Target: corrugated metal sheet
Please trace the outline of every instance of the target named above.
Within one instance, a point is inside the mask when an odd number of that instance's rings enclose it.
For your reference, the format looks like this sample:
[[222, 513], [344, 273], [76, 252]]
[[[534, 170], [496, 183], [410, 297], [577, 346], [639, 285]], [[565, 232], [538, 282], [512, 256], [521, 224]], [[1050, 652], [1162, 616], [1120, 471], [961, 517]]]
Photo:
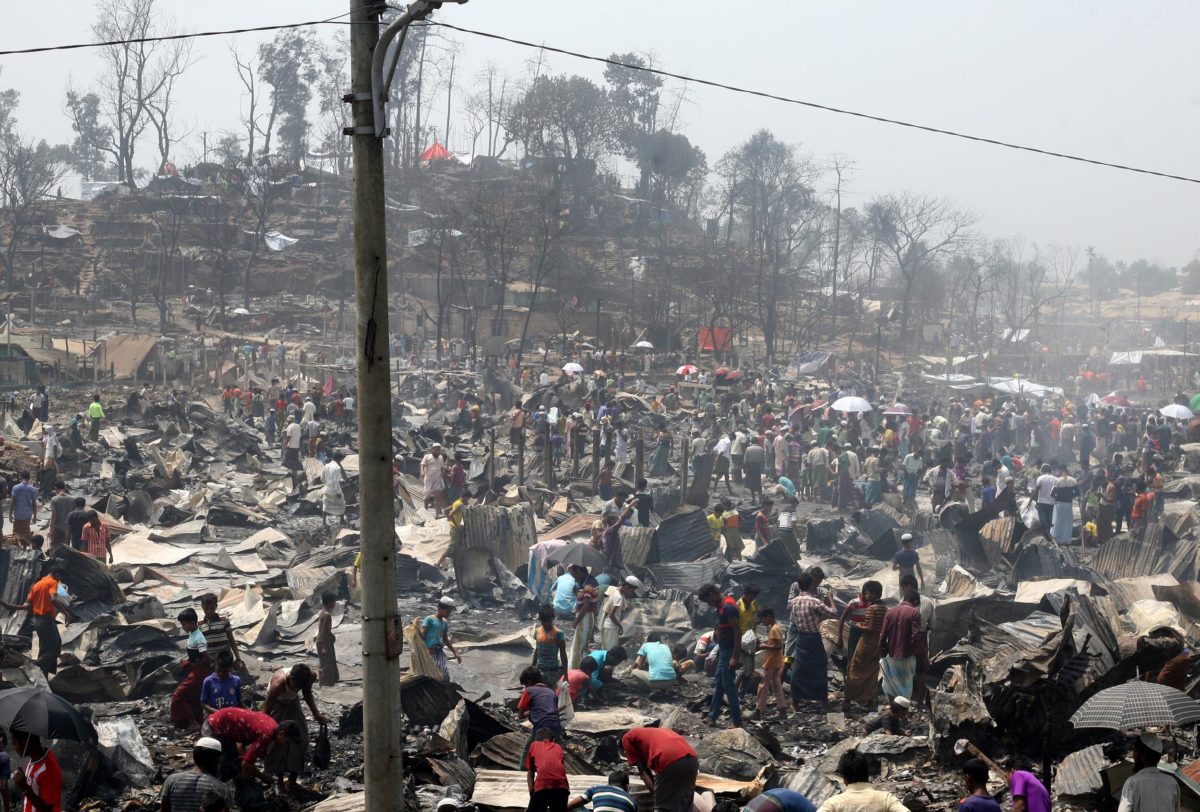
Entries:
[[653, 551], [649, 560], [659, 562], [680, 562], [695, 561], [716, 552], [718, 548], [710, 529], [704, 511], [698, 507], [687, 511], [678, 513], [663, 520], [656, 529], [653, 535]]
[[559, 539], [566, 540], [576, 535], [590, 535], [590, 529], [593, 523], [601, 518], [600, 514], [584, 514], [580, 513], [570, 517], [538, 537], [538, 541], [546, 541]]
[[883, 509], [872, 509], [855, 515], [855, 523], [861, 533], [875, 543], [892, 539], [893, 531], [901, 526], [894, 516]]
[[1009, 577], [1009, 585], [1015, 588], [1021, 581], [1066, 578], [1096, 581], [1094, 573], [1079, 564], [1072, 553], [1068, 548], [1053, 543], [1037, 540], [1028, 542], [1022, 545]]
[[[936, 562], [936, 580], [940, 581], [957, 564], [962, 564], [968, 571], [973, 569], [959, 559], [958, 543], [953, 533], [948, 530], [937, 529], [925, 532], [921, 537], [922, 546], [931, 546], [935, 552]], [[977, 568], [972, 572], [980, 572]]]
[[515, 571], [527, 562], [529, 547], [538, 542], [532, 505], [520, 504], [510, 507], [471, 505], [463, 510], [463, 527], [462, 546], [466, 549], [485, 549], [505, 564], [510, 570]]
[[410, 723], [426, 726], [438, 726], [446, 716], [461, 701], [457, 691], [447, 683], [426, 676], [410, 674], [400, 677], [400, 694], [402, 709]]
[[1099, 574], [1111, 579], [1126, 578], [1155, 574], [1158, 569], [1157, 564], [1160, 556], [1162, 527], [1156, 524], [1150, 524], [1140, 540], [1129, 534], [1121, 534], [1113, 537], [1103, 544], [1096, 553], [1091, 563], [1092, 569]]
[[1180, 582], [1173, 576], [1168, 573], [1164, 574], [1114, 580], [1109, 587], [1109, 593], [1119, 610], [1126, 611], [1135, 602], [1139, 600], [1156, 600], [1153, 586], [1175, 586]]
[[704, 583], [719, 583], [728, 565], [724, 558], [717, 556], [713, 556], [694, 562], [675, 562], [651, 564], [648, 568], [661, 588], [676, 589], [685, 592], [696, 592]]
[[[3, 583], [0, 587], [0, 598], [10, 603], [23, 604], [33, 583], [40, 576], [40, 566], [33, 551], [7, 546], [0, 548], [0, 572], [3, 572]], [[22, 611], [16, 612], [4, 612], [0, 619], [0, 635], [18, 635], [29, 613]]]
[[[471, 760], [477, 762], [481, 758], [491, 765], [504, 769], [517, 770], [521, 768], [520, 758], [530, 736], [523, 731], [494, 736], [474, 749]], [[564, 765], [568, 774], [599, 774], [596, 769], [567, 747], [564, 751]]]
[[800, 793], [817, 808], [841, 789], [839, 785], [812, 766], [805, 766], [793, 771], [781, 772], [771, 788], [784, 788]]
[[637, 526], [625, 526], [620, 529], [619, 536], [623, 557], [627, 567], [641, 567], [647, 563], [652, 549], [654, 536], [654, 528]]
[[1200, 575], [1200, 540], [1194, 539], [1182, 539], [1177, 542], [1174, 553], [1168, 564], [1168, 572], [1173, 575], [1181, 582], [1195, 581]]
[[1069, 754], [1055, 769], [1053, 785], [1056, 793], [1061, 796], [1082, 796], [1103, 789], [1103, 783], [1100, 772], [1111, 763], [1104, 757], [1103, 745], [1097, 744]]
[[155, 336], [119, 334], [110, 337], [94, 354], [102, 364], [112, 369], [116, 380], [133, 378], [150, 353], [157, 346], [159, 338]]

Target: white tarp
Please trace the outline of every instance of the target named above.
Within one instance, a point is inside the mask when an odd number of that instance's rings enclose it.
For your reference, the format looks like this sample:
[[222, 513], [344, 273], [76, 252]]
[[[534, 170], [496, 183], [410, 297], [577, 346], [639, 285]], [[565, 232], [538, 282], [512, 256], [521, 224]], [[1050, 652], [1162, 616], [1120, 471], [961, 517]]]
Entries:
[[1025, 397], [1044, 398], [1053, 394], [1062, 396], [1064, 391], [1060, 388], [1044, 386], [1030, 381], [1018, 378], [1004, 378], [988, 377], [987, 382], [988, 386], [996, 391]]
[[300, 241], [296, 238], [292, 238], [275, 231], [265, 233], [264, 239], [268, 248], [274, 251], [281, 251], [285, 248], [290, 246]]
[[1124, 365], [1136, 365], [1141, 363], [1143, 354], [1141, 351], [1127, 351], [1125, 352], [1113, 352], [1109, 362], [1109, 366]]
[[61, 224], [57, 224], [53, 226], [42, 226], [43, 234], [55, 239], [67, 239], [79, 235], [79, 231], [70, 227]]
[[409, 246], [414, 248], [429, 242], [437, 236], [448, 236], [452, 238], [463, 236], [463, 232], [450, 228], [452, 229], [413, 229], [408, 232], [408, 236]]
[[932, 374], [922, 372], [921, 377], [926, 380], [949, 384], [956, 384], [960, 385], [976, 383], [975, 379], [969, 375], [957, 373], [937, 374]]

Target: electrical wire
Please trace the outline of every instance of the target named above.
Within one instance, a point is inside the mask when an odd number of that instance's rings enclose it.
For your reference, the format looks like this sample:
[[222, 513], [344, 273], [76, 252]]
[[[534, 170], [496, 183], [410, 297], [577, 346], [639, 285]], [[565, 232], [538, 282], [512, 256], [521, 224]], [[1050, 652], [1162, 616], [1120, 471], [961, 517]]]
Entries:
[[26, 48], [0, 51], [0, 57], [32, 54], [56, 51], [74, 50], [134, 44], [184, 40], [199, 38], [281, 30], [329, 24], [348, 16], [354, 12], [346, 12], [327, 19], [222, 30], [174, 34], [128, 39]]
[[1200, 184], [1200, 178], [1192, 177], [1102, 160], [916, 123], [752, 89], [650, 67], [631, 64], [612, 59], [518, 39], [502, 35], [472, 29], [436, 20], [428, 20], [420, 25], [436, 26], [462, 33], [595, 62], [653, 74], [664, 77], [823, 111], [960, 139], [988, 145], [1086, 164], [1184, 182]]
[[[482, 31], [435, 20], [427, 20], [413, 25], [437, 26], [461, 33], [599, 63], [652, 74], [677, 80], [822, 111], [1018, 151], [1165, 179], [1200, 184], [1198, 178], [1061, 152], [858, 111], [649, 67]], [[330, 24], [353, 25], [353, 22], [338, 22], [354, 12], [348, 12], [325, 19], [251, 27], [118, 40], [4, 50], [0, 50], [1, 57], [132, 44], [159, 42], [272, 31]]]

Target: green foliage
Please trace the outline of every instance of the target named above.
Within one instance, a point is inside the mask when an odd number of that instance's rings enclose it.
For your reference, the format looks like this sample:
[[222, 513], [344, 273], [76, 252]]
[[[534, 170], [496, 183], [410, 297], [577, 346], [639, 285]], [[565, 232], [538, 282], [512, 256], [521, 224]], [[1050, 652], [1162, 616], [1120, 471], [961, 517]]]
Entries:
[[108, 168], [105, 149], [112, 141], [112, 130], [101, 123], [101, 104], [99, 96], [93, 92], [82, 94], [70, 89], [67, 94], [66, 107], [76, 135], [70, 146], [71, 152], [70, 165], [86, 180], [95, 180], [105, 175]]
[[577, 161], [598, 159], [615, 145], [615, 125], [609, 93], [584, 77], [560, 75], [551, 77], [540, 76], [534, 80], [525, 94], [512, 108], [507, 127], [525, 146], [527, 152], [538, 157], [557, 157]]
[[290, 163], [297, 164], [302, 161], [307, 149], [309, 126], [307, 109], [312, 97], [312, 87], [318, 78], [312, 55], [318, 51], [313, 32], [303, 29], [280, 31], [271, 42], [262, 44], [259, 49], [260, 76], [272, 89], [270, 123], [277, 127], [279, 153]]

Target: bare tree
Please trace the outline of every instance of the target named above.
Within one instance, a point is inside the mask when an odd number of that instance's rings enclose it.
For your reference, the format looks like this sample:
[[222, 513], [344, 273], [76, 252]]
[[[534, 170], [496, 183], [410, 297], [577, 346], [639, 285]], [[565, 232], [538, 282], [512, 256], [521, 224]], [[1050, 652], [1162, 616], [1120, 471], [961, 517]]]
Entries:
[[[175, 32], [173, 23], [160, 13], [156, 0], [97, 0], [97, 19], [91, 29], [98, 40], [116, 43], [100, 48], [105, 67], [99, 77], [100, 108], [108, 134], [108, 143], [96, 146], [113, 156], [121, 181], [131, 188], [135, 187], [135, 154], [140, 139], [154, 116], [151, 104], [159, 111], [166, 136], [159, 144], [160, 150], [164, 140], [168, 149], [172, 140], [169, 132], [170, 94], [174, 81], [191, 62], [191, 49], [188, 40], [162, 42], [147, 40]], [[76, 106], [68, 104], [68, 109], [74, 117]]]
[[901, 340], [908, 340], [908, 327], [912, 313], [914, 292], [936, 271], [940, 260], [952, 251], [967, 235], [977, 218], [946, 201], [926, 196], [905, 193], [881, 197], [870, 204], [875, 235], [903, 288], [901, 316]]
[[263, 103], [261, 86], [255, 61], [251, 58], [243, 57], [234, 45], [230, 45], [229, 50], [234, 61], [239, 80], [243, 87], [242, 121], [246, 132], [246, 162], [252, 162], [255, 151], [256, 138], [263, 133], [260, 124], [262, 116], [261, 107]]
[[4, 253], [5, 288], [11, 291], [14, 287], [15, 267], [18, 248], [33, 220], [32, 216], [36, 205], [61, 183], [67, 171], [69, 151], [65, 148], [55, 148], [42, 141], [27, 140], [14, 130], [0, 134], [0, 200], [8, 233]]

